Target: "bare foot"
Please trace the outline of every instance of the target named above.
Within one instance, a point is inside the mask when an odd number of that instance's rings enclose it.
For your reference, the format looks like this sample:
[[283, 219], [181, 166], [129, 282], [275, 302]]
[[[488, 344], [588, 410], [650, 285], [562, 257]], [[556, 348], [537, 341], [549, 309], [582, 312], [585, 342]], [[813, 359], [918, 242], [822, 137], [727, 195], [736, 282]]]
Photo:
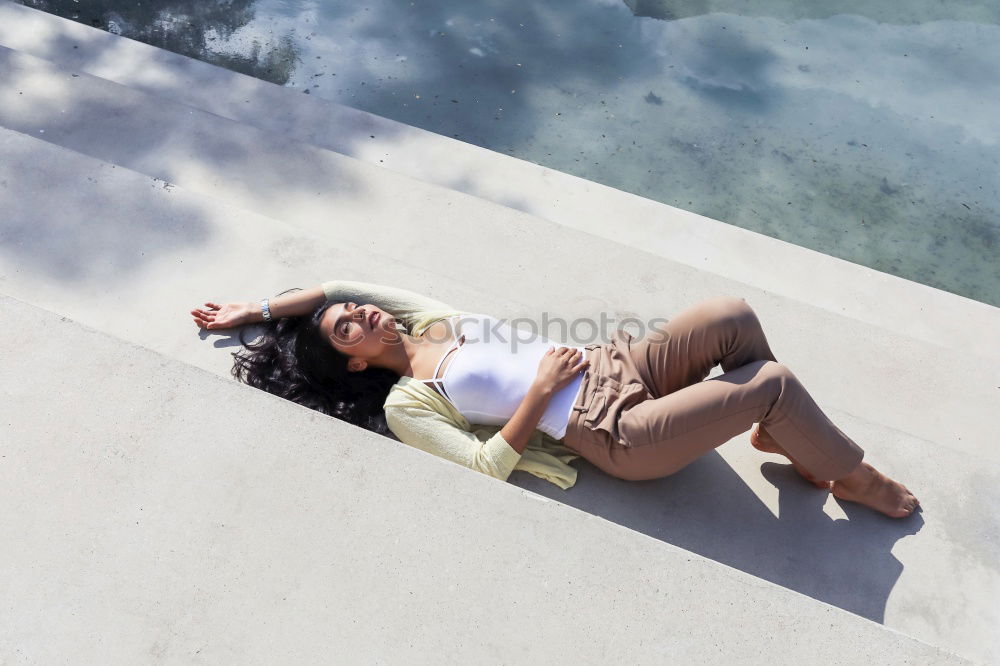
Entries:
[[834, 482], [832, 488], [833, 495], [841, 499], [861, 503], [894, 518], [902, 518], [911, 515], [919, 505], [919, 501], [906, 487], [882, 474], [869, 464], [863, 462], [847, 476]]
[[831, 481], [826, 481], [818, 480], [794, 460], [770, 435], [763, 427], [758, 424], [751, 435], [751, 445], [760, 450], [766, 452], [779, 454], [789, 459], [798, 473], [805, 479], [811, 483], [816, 487], [829, 490], [831, 487]]

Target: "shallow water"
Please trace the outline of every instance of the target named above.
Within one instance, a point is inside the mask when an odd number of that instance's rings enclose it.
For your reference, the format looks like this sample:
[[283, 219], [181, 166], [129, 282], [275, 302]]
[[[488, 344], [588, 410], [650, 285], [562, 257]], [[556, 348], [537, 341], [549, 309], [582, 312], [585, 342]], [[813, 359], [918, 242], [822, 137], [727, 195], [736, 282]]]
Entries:
[[1000, 146], [1000, 3], [853, 1], [827, 2], [728, 0], [584, 0], [519, 3], [483, 0], [472, 4], [386, 0], [359, 3], [274, 0], [220, 2], [65, 2], [23, 3], [377, 114], [599, 182], [974, 299], [1000, 306]]

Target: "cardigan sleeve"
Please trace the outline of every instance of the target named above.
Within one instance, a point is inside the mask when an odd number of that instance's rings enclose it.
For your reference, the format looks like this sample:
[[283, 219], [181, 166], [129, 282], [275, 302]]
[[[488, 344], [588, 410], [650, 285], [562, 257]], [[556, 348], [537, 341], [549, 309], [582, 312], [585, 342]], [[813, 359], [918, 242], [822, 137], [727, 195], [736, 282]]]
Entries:
[[447, 313], [455, 312], [455, 308], [435, 299], [405, 289], [364, 282], [338, 280], [321, 283], [327, 302], [354, 302], [360, 305], [372, 304], [391, 314], [399, 320], [407, 330], [412, 330], [415, 324], [427, 313]]
[[427, 407], [418, 406], [400, 407], [387, 405], [385, 412], [388, 425], [399, 440], [406, 444], [506, 482], [522, 455], [511, 447], [499, 432], [485, 439], [480, 439], [477, 434], [458, 427], [447, 416]]

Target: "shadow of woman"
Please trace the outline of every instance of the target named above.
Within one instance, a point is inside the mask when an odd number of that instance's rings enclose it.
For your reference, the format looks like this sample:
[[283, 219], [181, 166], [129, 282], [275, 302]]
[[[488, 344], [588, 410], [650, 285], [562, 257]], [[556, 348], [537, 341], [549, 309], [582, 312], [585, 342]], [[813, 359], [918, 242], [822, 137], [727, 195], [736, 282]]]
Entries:
[[821, 510], [828, 499], [827, 493], [817, 492], [802, 482], [789, 464], [765, 463], [760, 467], [764, 478], [779, 490], [779, 529], [770, 530], [774, 550], [783, 554], [784, 561], [762, 562], [756, 575], [830, 604], [880, 623], [884, 620], [886, 601], [905, 566], [891, 554], [894, 544], [903, 537], [916, 534], [925, 523], [919, 512], [906, 519], [892, 519], [855, 503], [835, 500], [847, 516], [847, 520], [831, 518]]
[[918, 513], [904, 520], [893, 520], [864, 507], [844, 502], [840, 503], [849, 520], [833, 519], [822, 510], [830, 495], [804, 482], [790, 465], [767, 462], [759, 468], [765, 479], [779, 489], [779, 518], [775, 516], [717, 452], [712, 452], [670, 477], [649, 481], [633, 482], [612, 478], [583, 460], [578, 461], [579, 483], [567, 493], [520, 471], [510, 478], [516, 485], [612, 521], [629, 528], [877, 622], [883, 622], [886, 601], [904, 566], [890, 553], [897, 539], [919, 532], [924, 520]]
[[[242, 347], [243, 344], [240, 338], [240, 331], [222, 330], [211, 330], [199, 329], [198, 334], [199, 338], [204, 341], [211, 337], [213, 340], [213, 347], [218, 349], [236, 347]], [[243, 328], [245, 339], [249, 341], [259, 337], [263, 329], [256, 325], [250, 325]]]

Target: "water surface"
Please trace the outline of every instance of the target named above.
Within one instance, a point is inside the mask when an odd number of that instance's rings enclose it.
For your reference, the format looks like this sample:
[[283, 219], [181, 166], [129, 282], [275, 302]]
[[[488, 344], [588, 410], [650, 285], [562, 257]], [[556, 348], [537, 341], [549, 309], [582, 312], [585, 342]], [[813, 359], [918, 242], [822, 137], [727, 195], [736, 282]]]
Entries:
[[244, 0], [228, 2], [77, 2], [69, 0], [27, 4], [338, 102], [654, 199], [848, 260], [999, 306], [1000, 165], [1000, 3], [849, 1], [835, 3], [769, 0], [563, 0], [523, 3], [482, 0], [475, 2]]

